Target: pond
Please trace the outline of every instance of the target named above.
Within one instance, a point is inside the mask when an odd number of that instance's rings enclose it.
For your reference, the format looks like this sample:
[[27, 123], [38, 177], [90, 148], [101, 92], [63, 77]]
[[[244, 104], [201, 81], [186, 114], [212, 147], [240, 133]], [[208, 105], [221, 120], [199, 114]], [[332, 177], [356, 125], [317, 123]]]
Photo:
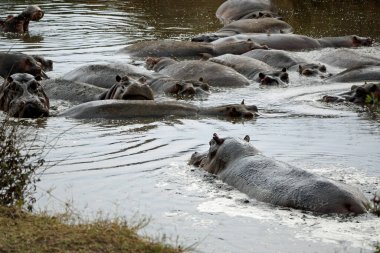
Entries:
[[[169, 118], [159, 121], [150, 120], [112, 121], [76, 120], [52, 117], [39, 122], [38, 132], [41, 137], [54, 144], [46, 159], [55, 166], [47, 171], [40, 182], [38, 208], [54, 211], [63, 210], [68, 201], [77, 212], [93, 217], [100, 210], [105, 214], [124, 216], [129, 219], [150, 218], [150, 223], [142, 232], [158, 238], [166, 238], [167, 242], [194, 246], [197, 252], [371, 252], [375, 242], [380, 241], [380, 220], [369, 214], [355, 217], [318, 216], [296, 210], [290, 210], [273, 206], [250, 199], [246, 196], [188, 165], [187, 162], [193, 152], [206, 150], [214, 131], [221, 136], [243, 137], [248, 133], [253, 144], [265, 154], [313, 172], [356, 186], [370, 198], [372, 193], [380, 190], [380, 125], [356, 108], [323, 104], [317, 101], [321, 96], [348, 89], [352, 85], [346, 83], [326, 84], [321, 81], [311, 81], [291, 72], [291, 84], [285, 88], [260, 88], [256, 83], [244, 88], [223, 90], [213, 93], [207, 100], [189, 102], [200, 105], [218, 105], [224, 103], [236, 103], [244, 99], [246, 103], [258, 105], [261, 115], [254, 121], [234, 122], [205, 117], [184, 119]], [[129, 56], [115, 53], [120, 49], [139, 40], [168, 38], [185, 40], [196, 34], [217, 30], [222, 26], [215, 17], [215, 11], [223, 1], [152, 0], [106, 1], [37, 1], [27, 1], [38, 5], [47, 12], [41, 21], [30, 23], [30, 35], [20, 36], [0, 34], [0, 50], [42, 55], [54, 61], [54, 71], [48, 74], [52, 77], [57, 77], [79, 66], [91, 63], [130, 62]], [[276, 0], [275, 3], [284, 17], [298, 33], [316, 37], [355, 34], [380, 40], [380, 5], [377, 0], [317, 1]], [[25, 1], [0, 1], [1, 16], [18, 13], [25, 7]], [[380, 48], [377, 42], [374, 47], [356, 49], [361, 53], [380, 57]], [[298, 53], [307, 59], [315, 59], [333, 49]]]

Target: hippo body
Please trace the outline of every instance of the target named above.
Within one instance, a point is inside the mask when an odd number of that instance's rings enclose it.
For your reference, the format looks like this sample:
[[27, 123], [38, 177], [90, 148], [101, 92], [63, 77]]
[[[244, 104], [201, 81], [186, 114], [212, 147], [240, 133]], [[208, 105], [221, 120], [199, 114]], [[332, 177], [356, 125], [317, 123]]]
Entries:
[[271, 33], [269, 34], [278, 33], [289, 33], [293, 32], [293, 28], [285, 22], [277, 19], [271, 18], [263, 18], [261, 19], [248, 19], [238, 20], [231, 23], [225, 26], [216, 32], [211, 34], [206, 34], [197, 36], [192, 39], [192, 41], [201, 41], [210, 42], [222, 38], [239, 34], [250, 33]]
[[167, 75], [175, 78], [187, 80], [192, 80], [196, 81], [200, 79], [207, 83], [211, 86], [216, 87], [241, 87], [246, 86], [250, 84], [248, 79], [233, 69], [214, 62], [206, 61], [193, 60], [177, 62], [169, 58], [159, 58], [154, 60], [154, 63], [151, 63], [152, 67], [155, 71], [159, 71], [159, 73]]
[[[270, 16], [278, 16], [273, 12], [273, 8], [269, 0], [229, 0], [220, 5], [216, 12], [216, 16], [222, 23], [227, 24], [233, 21], [243, 19], [254, 18], [258, 18], [263, 15]], [[262, 13], [262, 15], [259, 14]]]
[[65, 74], [64, 74], [63, 78], [70, 81], [81, 82], [95, 85], [99, 87], [108, 89], [112, 87], [114, 83], [115, 76], [120, 75], [122, 76], [127, 75], [136, 78], [144, 77], [148, 80], [152, 79], [159, 76], [159, 74], [147, 71], [147, 70], [128, 64], [121, 64], [114, 63], [110, 64], [96, 64], [86, 65], [73, 70]]
[[348, 185], [322, 177], [283, 162], [277, 161], [261, 154], [256, 148], [249, 144], [249, 139], [248, 135], [244, 140], [233, 138], [219, 138], [215, 133], [213, 138], [210, 142], [210, 147], [209, 151], [203, 154], [194, 153], [189, 163], [198, 166], [209, 172], [218, 176], [221, 180], [234, 187], [251, 197], [261, 201], [277, 205], [310, 211], [318, 213], [339, 213], [346, 214], [351, 213], [358, 214], [365, 213], [368, 205], [368, 201], [362, 193], [357, 189]]
[[327, 53], [322, 55], [318, 60], [329, 65], [338, 67], [343, 68], [352, 68], [359, 67], [365, 65], [380, 65], [380, 58], [378, 58], [367, 55], [360, 54], [352, 50], [348, 49], [340, 49], [336, 50], [330, 51]]
[[[47, 77], [42, 68], [40, 63], [36, 61], [34, 57], [25, 54], [19, 53], [10, 53], [0, 52], [0, 76], [5, 77], [12, 75], [16, 73], [27, 73], [32, 75], [37, 76]], [[39, 59], [43, 59], [42, 57]]]
[[228, 43], [220, 43], [217, 45], [215, 45], [205, 42], [178, 41], [172, 40], [156, 40], [154, 41], [144, 41], [136, 43], [120, 50], [121, 53], [126, 53], [134, 57], [199, 57], [204, 54], [206, 54], [214, 56], [221, 55], [226, 53], [241, 54], [254, 49], [263, 47], [251, 41], [244, 41]]
[[241, 34], [220, 39], [212, 42], [212, 44], [243, 41], [251, 40], [261, 45], [265, 45], [271, 49], [287, 50], [292, 51], [312, 50], [327, 47], [347, 47], [372, 46], [372, 39], [368, 38], [360, 37], [354, 35], [339, 37], [327, 37], [319, 39], [316, 39], [302, 35], [294, 34], [250, 34]]
[[256, 116], [257, 108], [256, 106], [246, 106], [244, 103], [240, 104], [228, 105], [205, 108], [189, 104], [181, 103], [173, 101], [168, 101], [160, 102], [149, 100], [144, 101], [140, 100], [105, 100], [101, 101], [94, 101], [78, 105], [60, 114], [59, 116], [81, 119], [94, 119], [98, 118], [109, 119], [151, 118], [161, 118], [173, 116], [180, 117], [203, 116], [223, 117], [232, 118], [243, 118], [250, 119]]
[[28, 118], [32, 118], [45, 117], [49, 115], [49, 109], [50, 105], [48, 97], [45, 93], [43, 88], [39, 82], [41, 79], [39, 76], [35, 77], [32, 75], [25, 73], [18, 73], [7, 77], [4, 82], [0, 87], [0, 109], [12, 117]]
[[22, 11], [22, 13], [16, 16], [10, 15], [4, 20], [0, 19], [0, 31], [6, 32], [17, 33], [25, 33], [29, 31], [29, 22], [32, 21], [37, 21], [44, 17], [44, 13], [38, 6], [32, 5], [26, 8], [26, 9]]
[[290, 55], [288, 52], [281, 50], [268, 50], [256, 49], [258, 50], [253, 50], [246, 53], [241, 56], [246, 56], [257, 60], [262, 61], [275, 68], [285, 68], [291, 71], [298, 71], [301, 75], [308, 76], [319, 76], [323, 79], [332, 75], [326, 72], [326, 66], [321, 64], [311, 63], [304, 59]]
[[380, 101], [380, 83], [366, 83], [362, 85], [354, 85], [352, 86], [350, 91], [340, 94], [337, 96], [332, 96], [328, 95], [323, 97], [320, 101], [326, 102], [329, 103], [350, 102], [355, 103], [355, 104], [363, 106], [364, 105], [372, 103], [367, 101], [370, 96], [372, 102], [375, 98], [378, 101]]
[[335, 82], [339, 83], [344, 82], [352, 82], [373, 81], [380, 81], [380, 66], [375, 66], [367, 65], [369, 66], [364, 65], [366, 66], [361, 66], [348, 69], [337, 74], [331, 77], [326, 79], [327, 82]]
[[221, 56], [210, 58], [209, 61], [221, 64], [232, 68], [249, 79], [260, 82], [266, 78], [270, 78], [274, 80], [270, 83], [266, 82], [262, 84], [280, 84], [285, 85], [284, 82], [288, 82], [288, 75], [285, 68], [284, 71], [280, 71], [261, 61], [246, 56], [226, 54]]

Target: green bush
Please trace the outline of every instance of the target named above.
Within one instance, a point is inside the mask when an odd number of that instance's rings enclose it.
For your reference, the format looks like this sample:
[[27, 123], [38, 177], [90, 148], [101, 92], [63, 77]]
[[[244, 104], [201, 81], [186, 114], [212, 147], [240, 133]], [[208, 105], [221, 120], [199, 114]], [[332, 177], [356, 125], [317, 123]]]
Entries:
[[365, 102], [365, 106], [371, 114], [380, 114], [380, 104], [379, 99], [374, 95], [376, 94], [372, 93], [366, 96]]
[[29, 127], [24, 126], [20, 124], [20, 121], [12, 121], [8, 118], [4, 118], [0, 124], [0, 205], [7, 206], [14, 206], [25, 207], [31, 211], [34, 203], [36, 201], [33, 195], [36, 189], [36, 185], [42, 172], [40, 169], [44, 164], [44, 160], [41, 156], [41, 152], [36, 152], [31, 149], [36, 139], [36, 133]]

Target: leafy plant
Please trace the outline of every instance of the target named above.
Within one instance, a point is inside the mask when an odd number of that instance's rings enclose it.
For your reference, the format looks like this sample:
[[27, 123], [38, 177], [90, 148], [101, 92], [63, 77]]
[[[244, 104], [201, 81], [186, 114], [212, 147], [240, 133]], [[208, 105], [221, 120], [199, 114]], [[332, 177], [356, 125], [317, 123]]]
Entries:
[[370, 113], [375, 114], [380, 114], [380, 103], [378, 97], [373, 93], [371, 93], [367, 95], [365, 101], [365, 107], [368, 109]]
[[42, 153], [37, 151], [32, 151], [32, 147], [36, 139], [36, 133], [34, 133], [30, 127], [26, 127], [20, 124], [20, 121], [13, 122], [8, 118], [4, 118], [0, 124], [0, 205], [7, 206], [14, 206], [25, 207], [31, 211], [36, 200], [33, 195], [36, 189], [36, 184], [39, 180], [42, 171], [41, 167], [44, 165], [45, 161], [42, 157]]

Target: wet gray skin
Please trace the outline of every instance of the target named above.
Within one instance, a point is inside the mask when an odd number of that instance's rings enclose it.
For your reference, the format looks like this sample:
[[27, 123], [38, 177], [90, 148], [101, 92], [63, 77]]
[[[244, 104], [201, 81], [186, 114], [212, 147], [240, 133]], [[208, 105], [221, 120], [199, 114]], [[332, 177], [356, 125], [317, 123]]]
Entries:
[[39, 82], [41, 79], [39, 76], [35, 77], [29, 74], [23, 73], [18, 73], [12, 75], [6, 79], [0, 88], [0, 109], [9, 115], [9, 116], [23, 118], [34, 118], [45, 117], [49, 115], [49, 100]]
[[288, 74], [285, 67], [281, 70], [276, 69], [261, 61], [246, 56], [226, 54], [221, 56], [210, 58], [209, 61], [224, 65], [232, 68], [249, 79], [259, 82], [265, 80], [262, 84], [273, 85], [273, 84], [280, 85], [286, 85], [289, 81]]
[[63, 79], [73, 81], [86, 83], [95, 85], [99, 87], [108, 89], [112, 87], [114, 84], [115, 77], [118, 75], [123, 76], [127, 75], [136, 79], [144, 77], [148, 80], [152, 79], [159, 76], [158, 74], [148, 71], [147, 72], [144, 68], [140, 68], [129, 64], [114, 63], [110, 64], [96, 64], [86, 65], [75, 69], [63, 75]]
[[373, 42], [373, 39], [353, 35], [340, 37], [327, 37], [319, 39], [316, 39], [302, 35], [294, 34], [241, 34], [232, 36], [220, 39], [211, 43], [216, 44], [237, 41], [244, 41], [251, 40], [261, 45], [265, 45], [272, 49], [295, 51], [309, 50], [322, 48], [327, 47], [348, 47], [371, 46]]
[[20, 53], [4, 52], [0, 52], [0, 76], [5, 77], [18, 73], [27, 73], [36, 76], [41, 76], [47, 78], [47, 76], [44, 71], [42, 65], [32, 56]]
[[205, 42], [178, 41], [172, 40], [152, 40], [150, 41], [142, 41], [126, 47], [120, 50], [119, 49], [119, 53], [125, 53], [133, 57], [200, 57], [204, 54], [208, 54], [214, 56], [221, 55], [226, 53], [241, 54], [254, 49], [263, 47], [251, 41], [244, 41], [234, 42], [220, 43], [217, 45], [215, 45]]
[[276, 16], [276, 12], [273, 12], [274, 8], [271, 5], [270, 0], [228, 0], [218, 7], [216, 12], [216, 16], [222, 23], [227, 24], [233, 21], [252, 17], [256, 17], [258, 12], [264, 12]]
[[244, 100], [241, 104], [236, 104], [208, 107], [199, 107], [194, 105], [170, 101], [159, 102], [151, 100], [103, 100], [89, 102], [78, 105], [62, 113], [58, 116], [81, 119], [95, 119], [99, 118], [108, 119], [120, 119], [143, 118], [161, 118], [174, 116], [177, 117], [208, 116], [229, 118], [242, 119], [251, 119], [257, 116], [257, 106], [248, 106], [244, 104]]
[[163, 77], [159, 78], [156, 78], [149, 81], [147, 83], [152, 89], [155, 94], [165, 94], [174, 97], [178, 99], [198, 99], [196, 98], [202, 99], [206, 98], [210, 94], [209, 90], [210, 88], [208, 84], [202, 81], [202, 79], [198, 81], [194, 80], [184, 80], [176, 79], [169, 77]]
[[99, 96], [99, 100], [117, 99], [126, 100], [154, 100], [153, 92], [150, 86], [146, 83], [146, 79], [143, 77], [136, 79], [127, 76], [121, 77], [118, 74], [116, 77], [116, 82], [110, 89]]
[[166, 75], [176, 78], [186, 80], [194, 80], [196, 81], [202, 78], [202, 80], [208, 84], [213, 87], [241, 87], [246, 86], [250, 84], [248, 79], [244, 76], [233, 69], [213, 62], [207, 61], [193, 60], [178, 62], [172, 59], [168, 58], [151, 58], [147, 60], [147, 67]]
[[271, 34], [276, 33], [289, 33], [293, 32], [293, 28], [285, 22], [278, 19], [272, 18], [263, 18], [259, 19], [245, 19], [234, 21], [228, 24], [219, 30], [214, 33], [207, 34], [203, 34], [193, 37], [192, 41], [201, 41], [210, 42], [222, 38], [239, 34], [250, 33], [267, 33]]
[[273, 67], [278, 68], [285, 68], [290, 71], [296, 71], [305, 76], [318, 76], [322, 78], [326, 78], [332, 75], [326, 72], [326, 66], [318, 63], [311, 63], [304, 59], [290, 55], [288, 52], [281, 50], [273, 50], [275, 49], [267, 50], [258, 49], [254, 50], [248, 52], [242, 55], [255, 59], [262, 61]]
[[334, 66], [342, 68], [350, 68], [359, 67], [365, 65], [380, 65], [380, 58], [375, 57], [358, 53], [351, 49], [339, 49], [331, 51], [330, 51], [324, 54], [320, 57], [319, 56], [318, 61]]
[[326, 79], [326, 82], [352, 82], [373, 81], [380, 81], [380, 66], [374, 66], [368, 65], [370, 66], [363, 66], [351, 68], [341, 72], [331, 77]]
[[233, 138], [221, 138], [215, 134], [209, 143], [210, 145], [209, 151], [205, 153], [194, 153], [191, 158], [189, 163], [202, 168], [208, 172], [217, 175], [221, 180], [234, 187], [251, 197], [261, 201], [281, 206], [290, 207], [320, 213], [362, 214], [367, 212], [368, 201], [365, 197], [357, 188], [317, 175], [311, 173], [307, 171], [262, 155], [256, 148], [249, 143], [249, 136], [245, 136], [244, 140]]

